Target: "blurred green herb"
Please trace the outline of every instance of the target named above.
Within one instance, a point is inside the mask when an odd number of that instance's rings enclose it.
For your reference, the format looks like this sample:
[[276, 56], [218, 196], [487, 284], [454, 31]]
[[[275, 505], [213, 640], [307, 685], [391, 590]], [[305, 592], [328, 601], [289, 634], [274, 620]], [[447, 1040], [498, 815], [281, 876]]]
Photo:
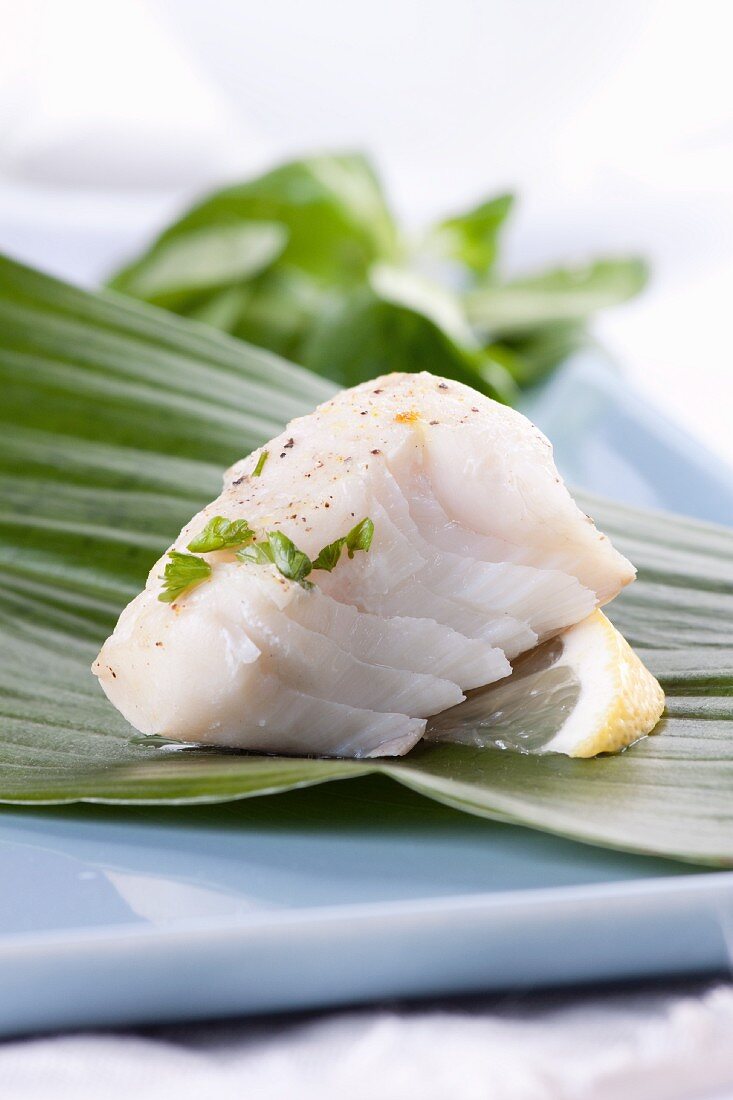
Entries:
[[588, 322], [596, 312], [634, 297], [647, 281], [644, 263], [633, 257], [605, 258], [577, 268], [561, 268], [510, 281], [501, 277], [498, 265], [501, 238], [515, 198], [505, 193], [443, 220], [412, 242], [398, 229], [372, 167], [359, 155], [317, 156], [285, 164], [257, 178], [210, 195], [167, 229], [143, 256], [119, 272], [109, 283], [114, 289], [156, 303], [284, 355], [343, 385], [352, 385], [390, 370], [417, 371], [426, 368], [465, 382], [510, 403], [520, 389], [539, 381], [588, 339]]

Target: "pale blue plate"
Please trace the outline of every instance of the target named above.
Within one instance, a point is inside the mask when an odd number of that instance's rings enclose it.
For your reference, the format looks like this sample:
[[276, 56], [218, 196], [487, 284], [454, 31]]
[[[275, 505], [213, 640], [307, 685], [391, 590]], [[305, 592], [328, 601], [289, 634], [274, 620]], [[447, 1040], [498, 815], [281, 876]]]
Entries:
[[[124, 1024], [320, 1006], [379, 998], [707, 971], [728, 967], [733, 941], [733, 874], [597, 849], [453, 812], [385, 780], [362, 780], [211, 808], [113, 810], [90, 806], [42, 811], [0, 809], [0, 1030], [5, 1033], [83, 1025]], [[733, 523], [733, 480], [717, 462], [628, 391], [599, 360], [589, 357], [573, 362], [527, 409], [554, 441], [561, 469], [573, 484], [621, 499]]]

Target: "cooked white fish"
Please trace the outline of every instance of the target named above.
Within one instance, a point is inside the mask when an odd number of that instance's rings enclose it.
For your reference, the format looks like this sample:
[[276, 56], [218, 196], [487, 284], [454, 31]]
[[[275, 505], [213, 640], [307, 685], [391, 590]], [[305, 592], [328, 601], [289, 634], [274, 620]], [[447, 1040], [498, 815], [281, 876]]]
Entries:
[[[423, 735], [427, 718], [461, 702], [465, 691], [507, 677], [512, 659], [586, 617], [633, 579], [635, 570], [576, 506], [554, 467], [550, 443], [525, 417], [455, 382], [423, 374], [392, 374], [339, 394], [226, 472], [223, 493], [187, 524], [170, 551], [196, 556], [175, 560], [166, 555], [152, 569], [145, 589], [125, 610], [93, 667], [109, 699], [139, 731], [173, 738], [275, 752], [362, 757], [403, 754]], [[218, 549], [202, 549], [197, 540], [219, 516], [240, 528]], [[162, 577], [178, 564], [183, 570], [179, 595]], [[362, 540], [343, 547], [344, 535], [361, 529]]]

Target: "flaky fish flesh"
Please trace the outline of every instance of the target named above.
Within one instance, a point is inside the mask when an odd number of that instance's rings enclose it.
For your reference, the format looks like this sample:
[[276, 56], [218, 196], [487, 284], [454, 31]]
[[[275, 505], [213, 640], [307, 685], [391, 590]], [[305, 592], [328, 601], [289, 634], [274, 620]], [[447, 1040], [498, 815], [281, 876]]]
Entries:
[[392, 374], [345, 391], [306, 416], [292, 421], [281, 435], [228, 470], [221, 495], [193, 518], [152, 571], [145, 588], [126, 608], [92, 668], [110, 700], [139, 732], [264, 752], [362, 757], [405, 754], [423, 735], [428, 718], [461, 702], [466, 691], [509, 676], [513, 659], [589, 615], [634, 578], [634, 568], [578, 508], [557, 472], [548, 440], [524, 416], [456, 382], [424, 374]]

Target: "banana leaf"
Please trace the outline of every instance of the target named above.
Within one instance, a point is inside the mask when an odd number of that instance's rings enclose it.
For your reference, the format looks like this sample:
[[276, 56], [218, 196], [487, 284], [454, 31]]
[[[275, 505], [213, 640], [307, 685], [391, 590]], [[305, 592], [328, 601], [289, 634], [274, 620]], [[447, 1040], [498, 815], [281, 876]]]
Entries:
[[0, 261], [0, 802], [33, 805], [82, 801], [130, 804], [219, 802], [378, 773], [461, 810], [602, 845], [714, 864], [733, 863], [733, 531], [584, 498], [581, 503], [639, 567], [640, 579], [611, 606], [612, 617], [663, 683], [669, 702], [658, 732], [619, 756], [584, 761], [426, 742], [400, 760], [350, 761], [275, 757], [204, 749], [184, 750], [140, 739], [103, 697], [88, 667], [124, 603], [140, 588], [150, 565], [193, 512], [217, 493], [223, 468], [280, 430], [284, 422], [332, 394], [331, 383], [204, 326], [109, 293], [87, 294], [6, 259]]

